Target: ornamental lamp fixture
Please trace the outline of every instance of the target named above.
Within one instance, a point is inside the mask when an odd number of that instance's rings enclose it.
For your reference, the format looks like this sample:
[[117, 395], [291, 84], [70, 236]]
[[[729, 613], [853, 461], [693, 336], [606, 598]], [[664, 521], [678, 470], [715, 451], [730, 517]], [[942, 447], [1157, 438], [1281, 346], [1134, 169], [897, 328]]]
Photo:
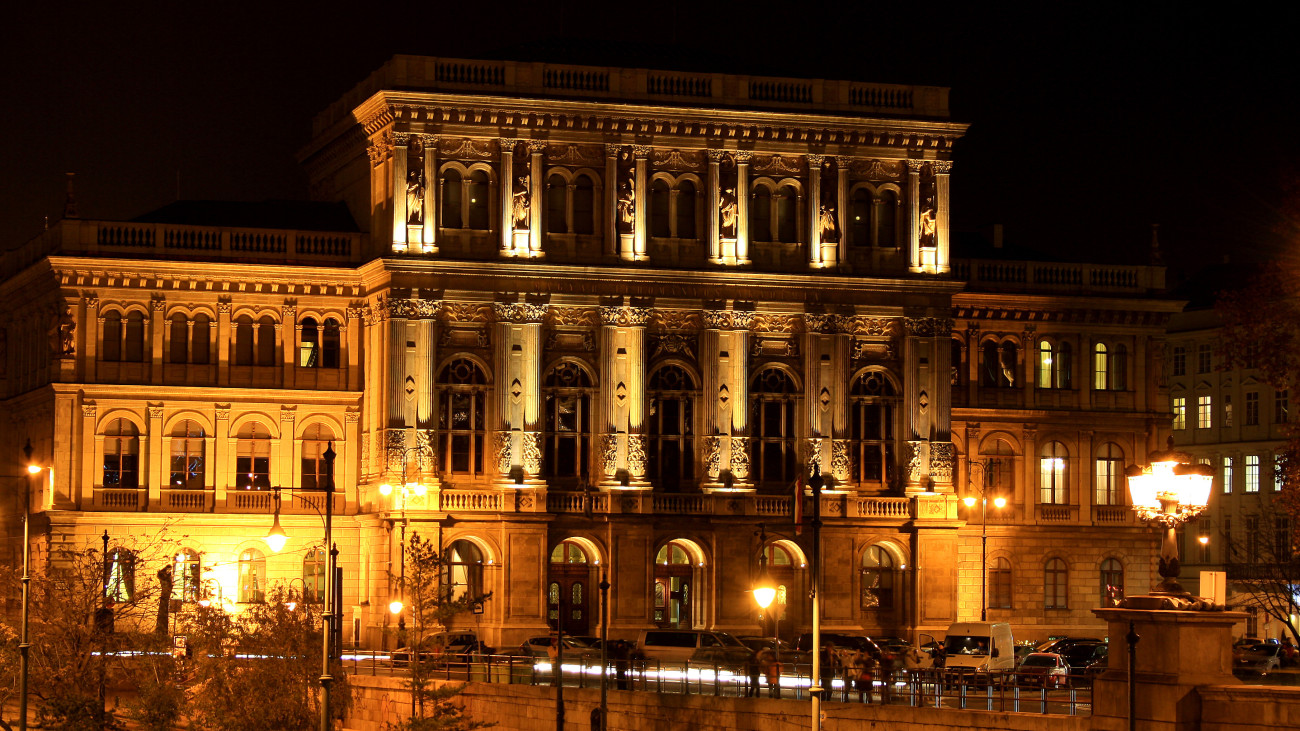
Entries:
[[281, 525], [280, 521], [279, 508], [277, 504], [273, 525], [266, 536], [265, 541], [272, 550], [277, 553], [282, 550], [287, 541], [288, 537]]
[[1175, 450], [1172, 436], [1168, 438], [1167, 450], [1152, 452], [1148, 466], [1133, 465], [1126, 472], [1132, 506], [1140, 520], [1166, 529], [1159, 560], [1159, 573], [1163, 580], [1151, 595], [1189, 600], [1190, 596], [1178, 582], [1180, 567], [1175, 530], [1206, 510], [1213, 481], [1213, 472], [1209, 465], [1194, 463], [1191, 454]]
[[777, 595], [777, 589], [766, 567], [766, 561], [763, 561], [763, 566], [753, 589], [753, 594], [756, 602], [761, 609], [765, 610], [769, 608]]

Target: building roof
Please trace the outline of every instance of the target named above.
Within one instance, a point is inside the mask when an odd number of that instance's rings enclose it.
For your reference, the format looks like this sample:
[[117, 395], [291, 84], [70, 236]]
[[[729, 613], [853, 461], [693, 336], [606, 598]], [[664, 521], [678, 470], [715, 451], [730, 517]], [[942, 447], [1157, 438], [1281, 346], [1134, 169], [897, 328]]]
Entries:
[[341, 202], [328, 202], [275, 200], [255, 202], [192, 200], [177, 201], [132, 219], [136, 223], [155, 223], [183, 225], [356, 233], [360, 230], [345, 204]]

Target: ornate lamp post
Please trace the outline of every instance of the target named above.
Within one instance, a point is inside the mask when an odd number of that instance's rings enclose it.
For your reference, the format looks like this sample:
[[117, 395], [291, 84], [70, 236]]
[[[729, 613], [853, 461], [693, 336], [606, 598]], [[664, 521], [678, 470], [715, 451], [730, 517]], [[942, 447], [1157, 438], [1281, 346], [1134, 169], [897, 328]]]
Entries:
[[[987, 489], [996, 485], [987, 485], [989, 474], [993, 474], [993, 483], [996, 483], [996, 471], [998, 462], [995, 458], [981, 462], [969, 463], [968, 470], [979, 469], [981, 474], [981, 481], [978, 489], [978, 501], [981, 506], [981, 600], [980, 622], [987, 621], [987, 512], [988, 498]], [[995, 508], [1000, 509], [1006, 506], [1006, 499], [998, 495], [993, 501]], [[964, 497], [963, 501], [968, 508], [973, 508], [977, 500], [974, 495]], [[968, 472], [968, 486], [971, 486], [970, 476]]]
[[[1169, 437], [1166, 450], [1151, 453], [1148, 466], [1133, 465], [1126, 472], [1132, 505], [1140, 520], [1163, 527], [1165, 531], [1157, 570], [1163, 580], [1149, 597], [1125, 598], [1124, 606], [1135, 608], [1179, 608], [1194, 600], [1178, 583], [1180, 564], [1175, 534], [1177, 527], [1199, 515], [1206, 509], [1213, 480], [1211, 467], [1193, 462], [1190, 454], [1174, 449], [1173, 438]], [[1159, 602], [1149, 601], [1159, 597]]]
[[[823, 689], [820, 685], [821, 672], [820, 663], [821, 640], [820, 617], [820, 571], [821, 567], [820, 532], [822, 524], [820, 498], [825, 482], [821, 475], [819, 463], [814, 463], [812, 475], [807, 482], [812, 491], [813, 503], [812, 536], [811, 587], [812, 611], [812, 676], [809, 690], [811, 698], [811, 731], [821, 731], [821, 705]], [[803, 500], [802, 491], [796, 495], [795, 500]]]
[[[767, 566], [767, 554], [765, 527], [760, 523], [760, 534], [759, 561], [760, 569], [752, 591], [756, 603], [762, 611], [766, 612], [776, 598], [777, 588], [769, 573]], [[774, 643], [774, 652], [779, 663], [779, 636]], [[774, 633], [778, 633], [776, 619], [773, 619]]]
[[426, 486], [421, 481], [408, 481], [408, 459], [411, 452], [428, 453], [432, 457], [432, 450], [426, 446], [415, 446], [403, 450], [401, 464], [401, 481], [396, 487], [388, 483], [384, 483], [379, 486], [379, 492], [385, 496], [390, 496], [396, 490], [400, 495], [401, 524], [399, 546], [400, 576], [398, 598], [390, 602], [389, 607], [390, 613], [398, 617], [399, 644], [405, 637], [404, 593], [405, 589], [405, 534], [408, 521], [405, 514], [408, 497], [413, 494], [417, 496], [424, 496], [427, 492]]
[[20, 635], [18, 647], [20, 656], [19, 699], [19, 731], [27, 731], [27, 691], [29, 672], [29, 652], [31, 645], [29, 640], [30, 570], [30, 512], [31, 480], [44, 469], [32, 460], [33, 448], [29, 438], [23, 449], [27, 465], [27, 476], [24, 481], [23, 526], [22, 546], [23, 558], [23, 570], [21, 580], [21, 616]]

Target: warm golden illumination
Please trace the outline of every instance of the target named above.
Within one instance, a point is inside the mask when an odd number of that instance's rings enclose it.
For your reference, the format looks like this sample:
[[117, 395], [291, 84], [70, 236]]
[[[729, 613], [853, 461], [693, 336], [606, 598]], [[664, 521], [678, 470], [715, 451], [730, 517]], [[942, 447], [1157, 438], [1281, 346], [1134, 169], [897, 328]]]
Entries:
[[286, 607], [288, 611], [292, 612], [296, 610], [297, 602], [291, 601], [286, 603]]
[[27, 466], [27, 470], [29, 474], [36, 474], [41, 471], [41, 467], [35, 464], [31, 464]]
[[412, 483], [408, 485], [408, 489], [414, 494], [418, 496], [425, 496], [427, 489], [425, 485], [421, 483]]
[[763, 609], [767, 609], [775, 599], [776, 593], [776, 588], [769, 586], [763, 587], [755, 588], [753, 592], [757, 604]]
[[383, 495], [387, 496], [391, 494], [393, 490], [392, 486], [388, 483], [384, 483], [379, 486], [379, 492]]
[[279, 552], [284, 546], [288, 538], [280, 523], [278, 511], [275, 516], [273, 525], [266, 537], [265, 541], [273, 552]]
[[1208, 545], [1209, 541], [1209, 535], [1201, 535], [1198, 537], [1198, 541], [1202, 546]]
[[208, 608], [211, 604], [211, 600], [205, 597], [205, 598], [199, 600], [198, 603], [201, 607]]
[[1000, 509], [1006, 506], [1007, 502], [1004, 497], [995, 497], [993, 501], [994, 507]]
[[389, 603], [389, 607], [390, 613], [395, 615], [401, 613], [404, 607], [403, 602], [399, 600], [395, 600]]
[[973, 507], [977, 502], [976, 498], [972, 496], [964, 497], [963, 501], [967, 507]]

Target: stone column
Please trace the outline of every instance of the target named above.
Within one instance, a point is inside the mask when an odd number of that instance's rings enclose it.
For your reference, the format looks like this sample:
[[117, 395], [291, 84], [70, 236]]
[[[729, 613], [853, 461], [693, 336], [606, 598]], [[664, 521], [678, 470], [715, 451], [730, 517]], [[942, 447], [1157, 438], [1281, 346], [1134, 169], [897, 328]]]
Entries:
[[951, 161], [935, 161], [931, 163], [935, 174], [936, 196], [936, 269], [938, 273], [947, 273], [950, 269], [950, 205], [949, 201]]
[[166, 301], [162, 299], [153, 299], [151, 303], [151, 314], [147, 342], [148, 346], [145, 352], [149, 365], [150, 380], [154, 384], [163, 384], [165, 332], [167, 328], [165, 314]]
[[346, 309], [345, 338], [347, 375], [346, 380], [348, 390], [357, 391], [362, 390], [361, 375], [362, 375], [361, 358], [363, 351], [361, 343], [364, 330], [363, 321], [365, 309], [357, 307], [350, 307]]
[[497, 483], [502, 486], [527, 485], [544, 485], [539, 476], [541, 468], [541, 327], [548, 307], [543, 304], [519, 303], [496, 303], [494, 307], [497, 321], [495, 334], [494, 367], [496, 374], [496, 397], [498, 416], [494, 438], [494, 451], [497, 461]]
[[1021, 381], [1024, 408], [1033, 408], [1035, 403], [1035, 390], [1037, 386], [1036, 371], [1037, 352], [1036, 331], [1036, 326], [1029, 324], [1021, 334], [1021, 340], [1022, 346], [1019, 350], [1018, 357], [1020, 362], [1016, 364], [1017, 376]]
[[950, 431], [950, 372], [946, 363], [950, 360], [947, 341], [953, 324], [947, 318], [925, 317], [906, 317], [905, 321], [906, 331], [904, 342], [904, 372], [907, 376], [904, 385], [904, 425], [911, 453], [907, 479], [907, 492], [921, 491], [952, 492], [954, 454]]
[[404, 253], [407, 249], [407, 223], [406, 192], [408, 145], [408, 135], [404, 133], [393, 133], [394, 146], [392, 163], [393, 167], [391, 202], [392, 220], [392, 251]]
[[[837, 188], [836, 198], [837, 212], [837, 224], [839, 228], [838, 257], [838, 263], [842, 269], [848, 265], [848, 240], [847, 229], [849, 225], [849, 171], [852, 158], [841, 156], [836, 158]], [[875, 226], [870, 226], [874, 230]]]
[[821, 168], [825, 157], [818, 154], [811, 154], [806, 156], [808, 168], [808, 184], [807, 188], [808, 210], [805, 234], [807, 238], [808, 248], [807, 254], [809, 266], [813, 268], [823, 268], [827, 265], [822, 254], [820, 223], [821, 187]]
[[647, 488], [645, 430], [646, 396], [644, 338], [650, 312], [647, 308], [623, 306], [601, 308], [601, 384], [600, 400], [602, 433], [598, 435], [600, 459], [596, 469], [600, 475], [600, 486], [605, 489], [622, 486]]
[[633, 145], [633, 150], [635, 165], [635, 220], [633, 261], [645, 261], [649, 258], [647, 253], [648, 209], [648, 184], [649, 180], [647, 160], [653, 148], [647, 145]]
[[147, 482], [148, 495], [147, 502], [150, 510], [161, 506], [161, 487], [168, 482], [164, 477], [164, 463], [168, 461], [170, 456], [163, 451], [163, 406], [147, 406], [148, 420], [148, 435], [142, 442], [147, 441], [146, 458], [141, 466]]
[[[81, 360], [84, 366], [85, 380], [91, 383], [96, 382], [98, 350], [102, 319], [98, 316], [99, 304], [99, 298], [95, 296], [88, 296], [83, 299], [85, 307], [85, 315], [81, 320], [84, 324], [83, 328], [84, 348], [81, 352]], [[1142, 389], [1139, 385], [1139, 395]]]
[[715, 264], [724, 264], [721, 245], [719, 212], [720, 198], [720, 163], [725, 154], [725, 150], [707, 150], [709, 160], [706, 177], [707, 193], [705, 207], [705, 233], [709, 248], [709, 262]]
[[[296, 315], [296, 306], [284, 305], [281, 309], [281, 321], [276, 329], [282, 334], [281, 350], [283, 376], [282, 381], [282, 388], [294, 388], [299, 344], [301, 340], [301, 327]], [[318, 330], [318, 345], [320, 335]]]
[[218, 368], [218, 385], [229, 386], [229, 373], [231, 354], [234, 344], [231, 323], [231, 303], [227, 301], [218, 301], [217, 306], [216, 339], [212, 346], [216, 352]]
[[391, 301], [384, 301], [379, 306], [385, 309], [387, 328], [386, 367], [388, 371], [387, 410], [383, 423], [387, 429], [402, 429], [408, 426], [405, 416], [406, 340], [407, 321], [402, 310]]
[[[393, 362], [402, 364], [402, 371], [414, 381], [414, 399], [405, 399], [406, 378], [403, 376], [403, 425], [425, 430], [434, 429], [433, 383], [435, 376], [436, 318], [440, 305], [440, 300], [412, 299], [394, 299], [389, 303], [390, 317], [403, 323], [400, 329], [403, 334], [402, 358]], [[414, 340], [414, 349], [406, 344]]]
[[705, 432], [702, 436], [706, 461], [707, 487], [752, 488], [749, 454], [749, 437], [747, 391], [748, 367], [748, 330], [753, 318], [753, 312], [729, 310], [704, 310], [702, 319], [705, 331], [701, 333], [701, 363], [717, 363], [716, 368], [705, 368], [705, 390], [702, 394], [700, 407], [704, 413]]
[[924, 162], [920, 160], [907, 160], [908, 173], [907, 188], [908, 214], [907, 224], [908, 228], [909, 264], [909, 270], [915, 274], [923, 271], [920, 249], [919, 225], [920, 221], [920, 172]]
[[603, 190], [604, 203], [603, 207], [604, 215], [602, 221], [606, 255], [617, 256], [619, 252], [618, 239], [618, 214], [617, 210], [618, 182], [617, 162], [620, 149], [620, 145], [614, 144], [605, 144], [605, 166]]
[[850, 476], [848, 407], [849, 357], [849, 337], [838, 315], [807, 313], [803, 315], [804, 330], [804, 360], [809, 427], [808, 436], [822, 447], [816, 457], [823, 473], [841, 484], [847, 482]]
[[968, 322], [966, 332], [966, 342], [967, 364], [966, 374], [967, 384], [967, 406], [972, 407], [978, 406], [978, 390], [980, 386], [982, 354], [980, 340], [980, 331], [977, 323]]
[[422, 136], [424, 168], [423, 233], [423, 252], [427, 254], [438, 254], [437, 240], [439, 207], [437, 193], [440, 189], [437, 160], [437, 153], [439, 137], [435, 135]]
[[737, 181], [736, 190], [737, 212], [737, 226], [736, 259], [738, 265], [745, 266], [751, 264], [748, 254], [749, 248], [749, 209], [750, 201], [749, 178], [749, 168], [753, 153], [749, 151], [737, 151], [734, 155], [737, 166]]
[[543, 156], [546, 145], [545, 140], [530, 140], [527, 145], [530, 152], [530, 181], [529, 196], [530, 200], [529, 217], [529, 243], [527, 257], [540, 258], [544, 256], [542, 243], [544, 234], [543, 219], [545, 214], [543, 164]]
[[[1079, 433], [1080, 464], [1078, 469], [1071, 470], [1073, 474], [1069, 475], [1070, 484], [1077, 484], [1081, 487], [1068, 497], [1068, 503], [1079, 505], [1078, 518], [1081, 525], [1091, 525], [1094, 499], [1096, 488], [1096, 472], [1093, 468], [1096, 449], [1095, 431], [1083, 430]], [[1123, 487], [1123, 481], [1119, 484]]]
[[[499, 140], [500, 158], [498, 179], [499, 183], [500, 200], [501, 256], [508, 257], [517, 255], [514, 251], [513, 189], [514, 181], [514, 172], [513, 151], [518, 140], [503, 138]], [[462, 193], [462, 201], [468, 200]]]

